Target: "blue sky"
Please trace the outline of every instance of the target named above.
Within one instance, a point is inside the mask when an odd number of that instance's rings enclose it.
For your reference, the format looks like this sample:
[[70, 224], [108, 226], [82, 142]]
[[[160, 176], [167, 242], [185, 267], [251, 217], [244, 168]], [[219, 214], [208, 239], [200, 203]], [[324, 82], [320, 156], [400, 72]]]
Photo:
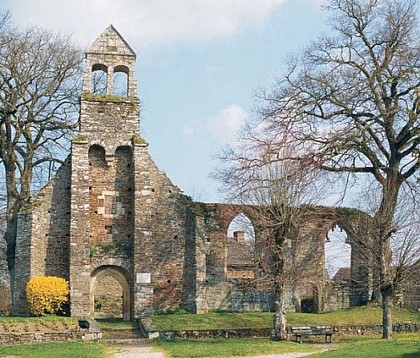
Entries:
[[253, 116], [254, 94], [259, 88], [267, 88], [272, 84], [274, 76], [280, 76], [285, 67], [285, 59], [287, 55], [300, 49], [318, 34], [327, 30], [325, 13], [320, 10], [321, 0], [100, 0], [3, 0], [0, 5], [0, 11], [10, 10], [15, 24], [21, 27], [31, 24], [66, 34], [71, 32], [74, 42], [86, 49], [109, 24], [113, 24], [137, 53], [137, 68], [138, 92], [142, 102], [141, 125], [142, 134], [150, 144], [150, 151], [159, 168], [167, 173], [171, 180], [189, 195], [201, 201], [215, 202], [223, 200], [217, 192], [218, 183], [208, 177], [218, 164], [217, 160], [212, 159], [226, 144], [234, 142], [236, 133], [244, 122]]

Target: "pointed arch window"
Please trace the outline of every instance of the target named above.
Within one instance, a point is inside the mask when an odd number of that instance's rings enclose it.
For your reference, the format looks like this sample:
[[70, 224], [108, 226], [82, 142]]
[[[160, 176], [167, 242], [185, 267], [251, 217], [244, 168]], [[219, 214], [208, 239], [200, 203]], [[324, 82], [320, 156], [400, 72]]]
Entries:
[[[327, 271], [330, 278], [336, 278], [342, 281], [349, 280], [349, 275], [351, 263], [351, 247], [348, 241], [347, 234], [346, 232], [337, 226], [329, 231], [327, 235], [324, 248], [325, 252], [325, 267]], [[336, 277], [337, 273], [339, 275]]]

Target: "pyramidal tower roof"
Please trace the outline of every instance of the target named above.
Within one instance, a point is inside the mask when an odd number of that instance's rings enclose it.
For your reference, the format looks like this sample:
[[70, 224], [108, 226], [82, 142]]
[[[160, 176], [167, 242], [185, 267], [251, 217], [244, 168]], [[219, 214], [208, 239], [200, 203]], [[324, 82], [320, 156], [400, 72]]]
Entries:
[[119, 55], [125, 55], [132, 56], [136, 57], [136, 54], [121, 35], [114, 27], [113, 25], [109, 25], [104, 31], [93, 43], [89, 49], [88, 53], [102, 54]]

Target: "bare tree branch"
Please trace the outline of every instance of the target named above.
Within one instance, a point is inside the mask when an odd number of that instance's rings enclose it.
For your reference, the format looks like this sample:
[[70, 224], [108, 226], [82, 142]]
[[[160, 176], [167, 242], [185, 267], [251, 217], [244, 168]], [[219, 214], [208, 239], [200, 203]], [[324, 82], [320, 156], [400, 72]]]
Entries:
[[5, 237], [7, 244], [8, 267], [13, 282], [17, 213], [30, 196], [34, 175], [38, 177], [46, 163], [60, 161], [58, 153], [78, 124], [78, 100], [80, 93], [80, 79], [82, 58], [80, 50], [72, 45], [69, 39], [38, 28], [31, 28], [21, 31], [9, 27], [7, 22], [9, 17], [7, 13], [0, 16], [0, 155], [3, 166], [6, 184], [7, 202], [6, 218], [7, 222]]

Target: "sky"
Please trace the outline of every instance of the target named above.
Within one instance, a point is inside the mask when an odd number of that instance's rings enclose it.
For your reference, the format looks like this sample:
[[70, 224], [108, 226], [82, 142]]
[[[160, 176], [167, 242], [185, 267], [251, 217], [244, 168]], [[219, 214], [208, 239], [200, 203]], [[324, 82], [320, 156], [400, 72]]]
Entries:
[[73, 41], [84, 49], [88, 49], [93, 42], [109, 24], [113, 24], [137, 54], [136, 74], [138, 83], [138, 92], [142, 105], [140, 126], [142, 135], [150, 144], [150, 153], [160, 169], [166, 172], [173, 183], [195, 199], [207, 202], [220, 202], [224, 199], [218, 191], [220, 184], [209, 177], [220, 164], [215, 158], [226, 145], [234, 143], [244, 123], [255, 116], [253, 109], [256, 104], [255, 93], [262, 88], [270, 88], [275, 78], [285, 72], [286, 57], [302, 48], [323, 31], [328, 31], [326, 25], [326, 15], [321, 9], [322, 0], [74, 0], [1, 0], [0, 11], [10, 10], [14, 24], [22, 28], [31, 24], [64, 34], [71, 34]]
[[[287, 56], [298, 51], [323, 32], [328, 32], [326, 13], [321, 10], [322, 0], [71, 0], [1, 0], [0, 11], [10, 10], [14, 24], [21, 28], [34, 25], [65, 35], [70, 33], [75, 44], [86, 50], [103, 31], [112, 23], [137, 54], [136, 74], [138, 85], [138, 92], [142, 105], [140, 123], [142, 136], [149, 142], [150, 153], [160, 169], [165, 171], [174, 184], [196, 200], [208, 202], [223, 202], [224, 198], [218, 191], [220, 184], [209, 177], [220, 164], [215, 158], [227, 144], [233, 146], [243, 124], [255, 116], [255, 93], [262, 88], [270, 88], [276, 78], [285, 72]], [[349, 266], [350, 253], [341, 243], [345, 238], [336, 231], [328, 234], [338, 245], [325, 245], [329, 272], [332, 276], [340, 266]]]

